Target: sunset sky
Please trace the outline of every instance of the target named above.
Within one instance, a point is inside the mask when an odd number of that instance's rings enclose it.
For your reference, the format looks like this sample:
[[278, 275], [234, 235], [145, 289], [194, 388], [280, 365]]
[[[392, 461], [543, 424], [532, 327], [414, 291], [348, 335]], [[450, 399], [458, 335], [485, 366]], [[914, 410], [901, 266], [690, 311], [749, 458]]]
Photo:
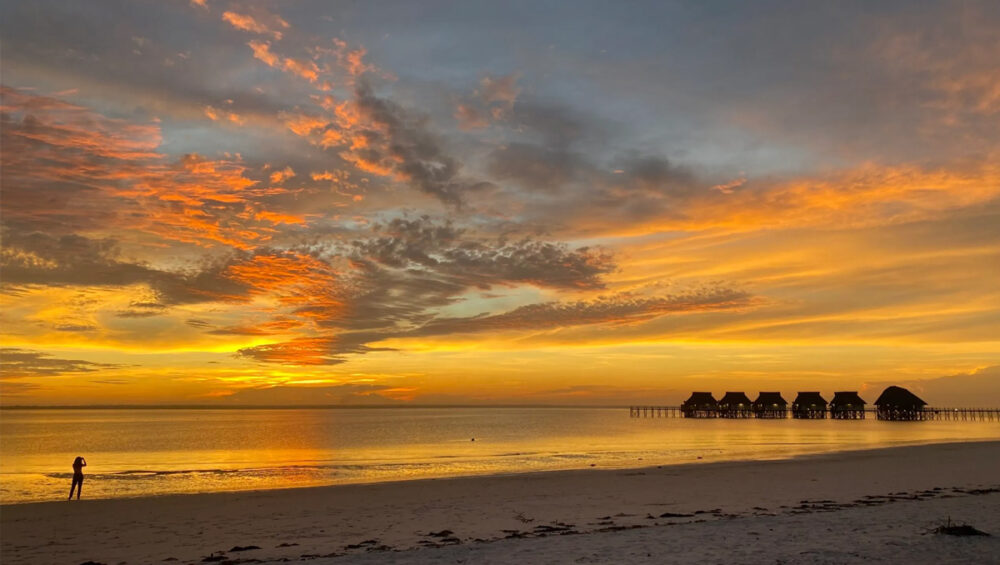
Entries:
[[173, 1], [5, 2], [0, 10], [2, 37], [2, 219], [0, 392], [3, 404], [675, 403], [692, 390], [860, 391], [870, 402], [887, 383], [910, 386], [932, 404], [1000, 404], [1000, 2], [380, 2], [179, 0]]

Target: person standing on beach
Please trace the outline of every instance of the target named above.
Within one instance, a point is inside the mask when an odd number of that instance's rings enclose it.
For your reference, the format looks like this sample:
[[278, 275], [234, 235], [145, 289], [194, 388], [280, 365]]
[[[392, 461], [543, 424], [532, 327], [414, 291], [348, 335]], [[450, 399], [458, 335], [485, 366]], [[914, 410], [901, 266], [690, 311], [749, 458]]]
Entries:
[[72, 501], [74, 488], [76, 491], [78, 501], [80, 498], [84, 477], [82, 470], [83, 467], [87, 466], [86, 460], [79, 455], [74, 461], [72, 466], [74, 471], [69, 498]]

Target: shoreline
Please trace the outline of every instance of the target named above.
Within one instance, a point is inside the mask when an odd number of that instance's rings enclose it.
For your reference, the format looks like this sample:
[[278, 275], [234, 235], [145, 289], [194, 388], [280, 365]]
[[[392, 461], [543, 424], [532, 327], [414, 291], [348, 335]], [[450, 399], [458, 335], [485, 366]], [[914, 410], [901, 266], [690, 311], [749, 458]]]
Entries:
[[[570, 549], [610, 547], [631, 535], [652, 536], [666, 527], [715, 528], [725, 523], [747, 524], [741, 520], [791, 520], [789, 528], [827, 512], [888, 512], [918, 504], [947, 510], [924, 512], [937, 519], [940, 512], [980, 525], [1000, 504], [1000, 483], [994, 475], [1000, 464], [1000, 441], [973, 441], [858, 450], [763, 461], [729, 461], [624, 469], [588, 469], [283, 489], [117, 499], [4, 505], [0, 517], [4, 563], [79, 563], [89, 560], [105, 563], [150, 563], [172, 558], [182, 563], [197, 563], [222, 551], [232, 563], [243, 556], [267, 563], [284, 559], [347, 562], [370, 555], [373, 563], [391, 557], [400, 562], [431, 562], [466, 551], [483, 558], [476, 561], [505, 563], [505, 554], [530, 546], [560, 562], [565, 540], [573, 541]], [[231, 548], [257, 547], [244, 554]], [[674, 543], [672, 535], [664, 534], [663, 543]]]
[[[620, 471], [631, 471], [638, 472], [695, 466], [718, 466], [746, 464], [848, 457], [871, 452], [940, 445], [1000, 444], [1000, 439], [992, 440], [973, 439], [964, 441], [949, 440], [943, 441], [915, 441], [889, 446], [795, 454], [788, 457], [748, 458], [721, 460], [695, 460], [672, 463], [644, 465], [610, 466], [599, 467], [595, 466], [526, 471], [496, 472], [473, 474], [350, 482], [272, 488], [223, 490], [192, 493], [186, 492], [84, 499], [80, 502], [94, 503], [103, 501], [152, 500], [173, 497], [201, 497], [219, 495], [229, 495], [333, 489], [374, 485], [401, 485], [443, 481], [542, 476], [560, 474], [613, 472]], [[61, 504], [63, 499], [52, 500], [0, 503], [0, 509], [32, 505]]]

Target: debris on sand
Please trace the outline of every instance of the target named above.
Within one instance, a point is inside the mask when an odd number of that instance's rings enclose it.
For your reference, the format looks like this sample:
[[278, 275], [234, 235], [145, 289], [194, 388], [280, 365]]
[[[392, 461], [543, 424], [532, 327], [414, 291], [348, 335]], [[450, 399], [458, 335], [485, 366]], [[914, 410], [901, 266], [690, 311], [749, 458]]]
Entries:
[[237, 552], [255, 550], [262, 549], [258, 546], [254, 545], [250, 545], [246, 546], [234, 546], [228, 551], [233, 552]]
[[949, 516], [946, 525], [939, 526], [933, 530], [933, 533], [941, 535], [960, 536], [990, 536], [990, 534], [977, 529], [969, 524], [953, 525]]

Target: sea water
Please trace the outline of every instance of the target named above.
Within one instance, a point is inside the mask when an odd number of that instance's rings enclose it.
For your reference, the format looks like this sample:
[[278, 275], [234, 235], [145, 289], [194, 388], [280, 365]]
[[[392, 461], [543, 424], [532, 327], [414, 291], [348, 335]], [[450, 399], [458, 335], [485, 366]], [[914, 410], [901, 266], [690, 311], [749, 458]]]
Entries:
[[177, 493], [249, 490], [585, 468], [623, 468], [733, 460], [779, 459], [801, 455], [912, 444], [1000, 439], [1000, 422], [906, 422], [803, 420], [694, 420], [675, 418], [631, 418], [627, 408], [532, 407], [257, 409], [0, 409], [0, 504], [62, 499], [68, 495], [75, 456], [86, 457], [84, 499], [152, 496]]

